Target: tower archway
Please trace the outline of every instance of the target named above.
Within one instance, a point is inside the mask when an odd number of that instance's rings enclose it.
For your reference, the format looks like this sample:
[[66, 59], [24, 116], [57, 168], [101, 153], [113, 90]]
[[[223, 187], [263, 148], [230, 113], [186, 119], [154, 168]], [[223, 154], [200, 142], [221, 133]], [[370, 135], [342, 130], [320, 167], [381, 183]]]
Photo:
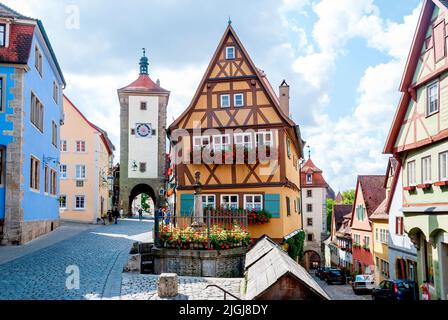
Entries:
[[[155, 207], [157, 205], [157, 201], [156, 194], [154, 190], [150, 185], [146, 184], [137, 184], [131, 191], [129, 195], [129, 202], [128, 212], [134, 214], [138, 214], [137, 212], [140, 208], [149, 213], [154, 213]], [[142, 203], [147, 201], [148, 208]]]

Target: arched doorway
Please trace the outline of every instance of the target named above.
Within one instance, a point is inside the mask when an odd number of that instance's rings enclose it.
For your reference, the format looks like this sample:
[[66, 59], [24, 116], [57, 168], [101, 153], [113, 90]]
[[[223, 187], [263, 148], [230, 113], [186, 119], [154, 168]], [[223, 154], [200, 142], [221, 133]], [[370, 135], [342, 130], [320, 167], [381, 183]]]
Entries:
[[142, 209], [144, 216], [153, 216], [155, 211], [156, 201], [156, 196], [155, 192], [152, 187], [146, 184], [139, 184], [133, 188], [130, 194], [129, 199], [129, 205], [128, 212], [134, 216], [138, 214], [139, 209]]
[[321, 258], [319, 254], [316, 252], [311, 250], [306, 252], [305, 251], [303, 260], [304, 262], [304, 267], [308, 270], [316, 269], [320, 267], [321, 265]]

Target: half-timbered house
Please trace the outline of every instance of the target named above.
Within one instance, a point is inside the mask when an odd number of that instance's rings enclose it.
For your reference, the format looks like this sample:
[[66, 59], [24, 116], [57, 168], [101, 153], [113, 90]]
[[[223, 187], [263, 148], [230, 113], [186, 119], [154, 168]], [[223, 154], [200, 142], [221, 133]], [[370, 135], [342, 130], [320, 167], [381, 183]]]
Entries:
[[[301, 228], [300, 195], [300, 163], [304, 150], [299, 127], [290, 119], [289, 102], [289, 87], [285, 81], [281, 84], [278, 97], [264, 73], [256, 67], [231, 25], [229, 24], [189, 106], [173, 123], [168, 130], [172, 148], [176, 150], [176, 158], [175, 172], [177, 184], [176, 203], [176, 215], [189, 215], [193, 209], [193, 194], [196, 172], [200, 173], [203, 205], [217, 208], [226, 207], [259, 211], [265, 210], [272, 215], [272, 219], [267, 223], [249, 226], [252, 237], [258, 238], [265, 234], [279, 242], [287, 235]], [[208, 162], [207, 155], [214, 159]]]

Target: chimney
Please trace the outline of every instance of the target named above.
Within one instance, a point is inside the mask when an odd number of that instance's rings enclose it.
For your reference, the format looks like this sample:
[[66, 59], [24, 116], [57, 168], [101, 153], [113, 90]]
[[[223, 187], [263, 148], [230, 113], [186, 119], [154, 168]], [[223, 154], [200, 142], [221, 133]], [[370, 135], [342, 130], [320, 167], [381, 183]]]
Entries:
[[279, 88], [279, 94], [280, 106], [285, 115], [288, 117], [290, 116], [290, 88], [286, 81], [284, 79]]

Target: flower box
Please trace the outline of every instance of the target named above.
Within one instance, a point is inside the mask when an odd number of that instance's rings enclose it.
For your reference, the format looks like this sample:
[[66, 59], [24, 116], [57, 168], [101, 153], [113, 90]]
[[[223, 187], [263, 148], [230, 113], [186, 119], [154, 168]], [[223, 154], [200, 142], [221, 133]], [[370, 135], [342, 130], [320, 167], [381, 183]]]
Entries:
[[416, 190], [416, 186], [406, 186], [408, 187], [404, 187], [403, 190], [408, 191], [415, 191]]
[[421, 184], [417, 185], [417, 188], [422, 189], [427, 189], [431, 188], [432, 184], [430, 183], [423, 183], [425, 184]]
[[448, 179], [447, 181], [443, 181], [435, 182], [434, 185], [440, 187], [448, 186]]

